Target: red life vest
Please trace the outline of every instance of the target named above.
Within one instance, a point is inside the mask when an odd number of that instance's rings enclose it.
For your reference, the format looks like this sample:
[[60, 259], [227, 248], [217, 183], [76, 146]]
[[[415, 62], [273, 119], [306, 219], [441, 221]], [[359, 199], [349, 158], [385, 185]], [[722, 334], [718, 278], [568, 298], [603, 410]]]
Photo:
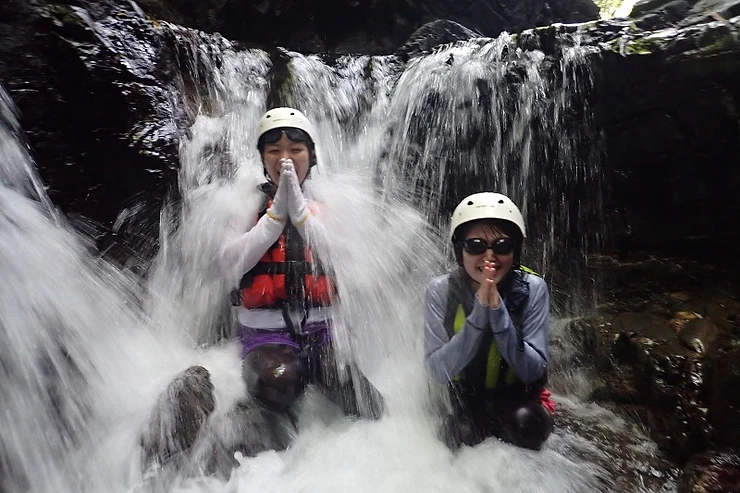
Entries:
[[[308, 247], [303, 246], [303, 260], [287, 260], [286, 235], [284, 231], [275, 244], [274, 243], [254, 267], [242, 277], [239, 288], [241, 305], [247, 308], [269, 308], [282, 306], [284, 301], [304, 301], [307, 306], [327, 306], [331, 304], [336, 294], [335, 283], [324, 273], [319, 265], [313, 262], [312, 253]], [[289, 300], [288, 294], [293, 286], [288, 286], [289, 279], [301, 276], [303, 283], [302, 300]]]

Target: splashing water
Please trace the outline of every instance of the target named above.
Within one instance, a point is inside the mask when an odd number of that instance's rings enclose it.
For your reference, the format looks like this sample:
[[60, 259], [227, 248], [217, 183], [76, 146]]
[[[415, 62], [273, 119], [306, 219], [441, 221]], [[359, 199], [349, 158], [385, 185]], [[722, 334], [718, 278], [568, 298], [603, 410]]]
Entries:
[[43, 193], [28, 156], [17, 137], [18, 126], [4, 90], [0, 87], [0, 169], [3, 179], [0, 189], [0, 263], [4, 281], [0, 290], [0, 336], [2, 340], [0, 387], [3, 397], [3, 411], [0, 415], [0, 424], [4, 430], [0, 450], [3, 491], [52, 491], [57, 487], [71, 491], [79, 479], [69, 467], [69, 457], [75, 448], [90, 438], [88, 425], [100, 380], [101, 358], [105, 358], [118, 330], [135, 324], [135, 318], [126, 305], [133, 301], [133, 287], [118, 273], [95, 260], [88, 252], [88, 245], [66, 228], [63, 219], [56, 214]]
[[[565, 43], [558, 68], [541, 51], [522, 51], [510, 35], [505, 33], [495, 40], [477, 39], [457, 44], [428, 56], [412, 60], [398, 81], [391, 104], [389, 129], [395, 134], [380, 170], [385, 189], [391, 189], [401, 182], [418, 193], [420, 206], [433, 223], [444, 228], [452, 210], [466, 195], [478, 191], [495, 190], [510, 196], [522, 209], [530, 239], [524, 257], [535, 260], [536, 268], [548, 273], [550, 283], [569, 282], [583, 274], [583, 266], [567, 260], [580, 257], [591, 248], [588, 223], [601, 212], [597, 201], [584, 204], [577, 199], [592, 193], [598, 197], [598, 156], [595, 152], [587, 100], [581, 96], [590, 89], [590, 78], [576, 76], [585, 71], [584, 56], [588, 51]], [[570, 121], [580, 122], [573, 128], [564, 128], [562, 115], [574, 112], [573, 108], [583, 108], [583, 117], [577, 116]], [[590, 152], [584, 159], [579, 153]]]
[[137, 281], [94, 255], [91, 242], [75, 233], [48, 201], [27, 153], [18, 137], [18, 125], [4, 89], [0, 88], [0, 210], [0, 269], [3, 279], [0, 294], [0, 390], [3, 396], [0, 423], [4, 432], [0, 443], [0, 490], [9, 493], [23, 492], [124, 491], [141, 480], [138, 437], [156, 397], [179, 370], [193, 364], [207, 364], [220, 388], [235, 389], [220, 399], [238, 398], [240, 386], [232, 381], [239, 378], [237, 352], [224, 347], [205, 354], [179, 339], [156, 330], [161, 324], [140, 308], [146, 293]]
[[[580, 61], [573, 52], [563, 58], [563, 81], [554, 89], [542, 52], [518, 52], [508, 35], [496, 39], [456, 44], [411, 62], [404, 72], [393, 57], [345, 57], [328, 66], [320, 58], [288, 53], [291, 76], [282, 88], [269, 88], [265, 82], [271, 67], [269, 56], [259, 50], [239, 51], [223, 42], [198, 56], [199, 90], [187, 97], [197, 117], [181, 148], [180, 201], [163, 209], [160, 251], [145, 285], [106, 264], [52, 211], [17, 137], [18, 132], [7, 98], [0, 102], [4, 125], [0, 129], [0, 171], [15, 178], [0, 185], [0, 264], [5, 282], [0, 290], [1, 390], [5, 399], [0, 420], [4, 433], [0, 446], [3, 491], [147, 491], [158, 488], [179, 492], [344, 491], [505, 491], [509, 492], [672, 491], [670, 470], [659, 487], [638, 484], [656, 452], [641, 430], [598, 406], [584, 404], [574, 396], [560, 396], [560, 425], [540, 453], [523, 450], [491, 440], [453, 454], [437, 439], [432, 403], [438, 391], [424, 376], [421, 349], [421, 311], [426, 280], [448, 267], [447, 244], [434, 227], [444, 227], [446, 211], [464, 194], [486, 188], [509, 192], [521, 205], [543, 243], [532, 248], [547, 275], [558, 247], [567, 241], [559, 235], [582, 224], [570, 214], [574, 189], [592, 183], [595, 170], [578, 157], [573, 142], [579, 133], [561, 134], [559, 116], [582, 87], [568, 75]], [[342, 357], [353, 356], [387, 399], [388, 415], [378, 422], [354, 422], [317, 412], [309, 395], [295, 442], [288, 450], [241, 458], [229, 478], [198, 475], [169, 478], [167, 485], [146, 482], [141, 470], [139, 436], [157, 397], [177, 372], [197, 363], [210, 370], [217, 404], [209, 423], [222, 419], [244, 395], [237, 344], [226, 342], [233, 334], [228, 308], [228, 289], [218, 270], [219, 234], [229, 213], [256, 208], [253, 190], [263, 174], [256, 150], [256, 122], [264, 110], [268, 91], [278, 89], [284, 101], [305, 111], [318, 127], [319, 167], [306, 186], [308, 193], [327, 206], [323, 229], [313, 231], [310, 240], [321, 259], [329, 259], [342, 297], [337, 316], [336, 338]], [[540, 158], [549, 152], [556, 164], [546, 168]]]

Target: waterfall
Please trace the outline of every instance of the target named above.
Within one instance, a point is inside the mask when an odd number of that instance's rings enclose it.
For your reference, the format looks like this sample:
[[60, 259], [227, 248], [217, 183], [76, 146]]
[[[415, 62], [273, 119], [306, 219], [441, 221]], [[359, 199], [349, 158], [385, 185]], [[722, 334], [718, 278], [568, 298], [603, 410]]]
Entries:
[[[242, 49], [218, 37], [201, 34], [181, 42], [190, 64], [182, 66], [182, 104], [194, 120], [181, 142], [178, 198], [168, 201], [161, 214], [158, 252], [145, 280], [107, 264], [49, 203], [26, 150], [7, 95], [0, 98], [2, 122], [0, 129], [0, 265], [4, 280], [0, 301], [0, 365], [3, 400], [0, 479], [3, 491], [185, 491], [190, 492], [369, 491], [673, 491], [676, 471], [666, 466], [641, 428], [596, 405], [585, 403], [563, 384], [557, 428], [541, 452], [524, 451], [493, 440], [452, 454], [437, 438], [434, 405], [440, 390], [425, 379], [421, 351], [421, 312], [426, 281], [451, 265], [445, 230], [450, 210], [466, 194], [482, 190], [507, 192], [523, 209], [532, 241], [524, 255], [565, 300], [555, 308], [563, 316], [582, 308], [587, 288], [580, 284], [586, 255], [597, 245], [601, 231], [587, 232], [600, 215], [599, 152], [588, 106], [591, 79], [583, 57], [591, 55], [574, 37], [554, 62], [540, 51], [522, 49], [513, 35], [457, 43], [404, 63], [396, 57], [346, 56], [331, 60], [284, 51], [271, 55], [257, 49]], [[195, 363], [209, 370], [215, 389], [216, 409], [209, 423], [225, 417], [244, 396], [226, 286], [218, 267], [219, 236], [227, 216], [249, 204], [263, 171], [256, 149], [256, 122], [270, 101], [298, 107], [316, 123], [318, 166], [306, 187], [327, 207], [326, 236], [314, 238], [316, 251], [331, 262], [341, 296], [335, 333], [341, 358], [354, 357], [388, 400], [388, 415], [378, 422], [348, 421], [307, 405], [296, 440], [288, 450], [243, 457], [228, 477], [184, 474], [158, 482], [142, 470], [139, 437], [157, 397], [177, 373]], [[553, 356], [567, 369], [568, 352]], [[289, 76], [271, 77], [279, 63]], [[594, 197], [586, 204], [576, 197]]]

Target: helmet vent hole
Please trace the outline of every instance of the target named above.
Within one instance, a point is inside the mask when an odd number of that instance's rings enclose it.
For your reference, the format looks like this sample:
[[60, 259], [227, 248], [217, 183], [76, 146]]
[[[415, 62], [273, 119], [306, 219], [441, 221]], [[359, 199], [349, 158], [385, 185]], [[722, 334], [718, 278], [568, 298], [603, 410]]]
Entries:
[[498, 202], [499, 204], [503, 204], [504, 202], [503, 198], [502, 200], [501, 198]]
[[472, 201], [468, 201], [467, 205], [469, 205], [469, 206], [474, 204], [474, 202]]
[[264, 117], [267, 119], [271, 118], [271, 114], [270, 116], [269, 114]]

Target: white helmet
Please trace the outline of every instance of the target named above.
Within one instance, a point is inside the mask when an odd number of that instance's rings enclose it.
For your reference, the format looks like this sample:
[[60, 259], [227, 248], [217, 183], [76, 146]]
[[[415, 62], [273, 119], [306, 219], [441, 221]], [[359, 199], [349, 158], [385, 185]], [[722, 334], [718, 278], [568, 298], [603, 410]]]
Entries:
[[316, 143], [316, 134], [313, 126], [306, 116], [297, 109], [286, 107], [280, 107], [269, 110], [263, 115], [258, 124], [258, 138], [267, 132], [274, 129], [283, 127], [296, 128], [306, 132], [315, 145]]
[[454, 237], [456, 229], [463, 224], [480, 219], [494, 219], [505, 220], [511, 222], [517, 226], [521, 233], [523, 238], [526, 238], [526, 232], [523, 217], [518, 207], [506, 196], [500, 193], [486, 192], [481, 192], [469, 196], [462, 200], [455, 209], [452, 215], [450, 227], [450, 240]]

